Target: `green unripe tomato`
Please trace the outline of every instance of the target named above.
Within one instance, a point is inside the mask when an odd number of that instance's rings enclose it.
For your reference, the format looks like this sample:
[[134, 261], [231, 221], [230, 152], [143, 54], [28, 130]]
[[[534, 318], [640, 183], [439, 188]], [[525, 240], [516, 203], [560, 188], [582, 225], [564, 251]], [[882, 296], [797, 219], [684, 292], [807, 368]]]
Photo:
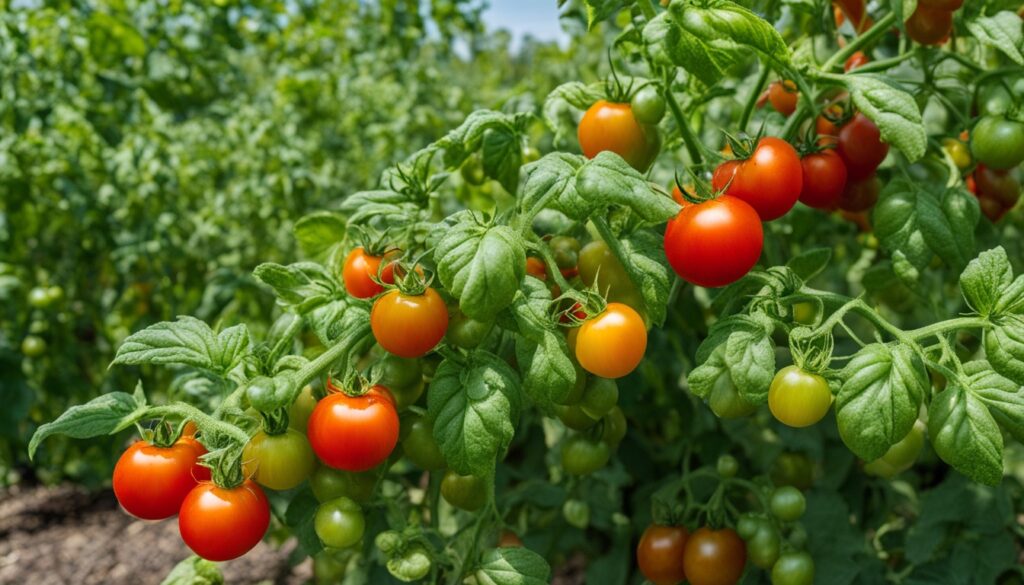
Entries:
[[419, 468], [426, 470], [432, 470], [443, 469], [447, 464], [433, 435], [433, 424], [424, 417], [417, 417], [410, 425], [409, 431], [406, 437], [402, 442], [403, 451], [407, 459]]
[[751, 562], [756, 566], [763, 569], [771, 569], [779, 557], [781, 546], [780, 538], [778, 532], [766, 521], [762, 521], [758, 527], [753, 537], [747, 541], [747, 555]]
[[575, 499], [567, 499], [563, 505], [562, 510], [563, 516], [570, 525], [580, 529], [585, 529], [589, 526], [590, 514], [590, 509], [588, 503]]
[[642, 124], [655, 125], [659, 123], [664, 116], [666, 111], [666, 102], [663, 96], [659, 92], [657, 87], [652, 85], [646, 85], [635, 93], [631, 101], [631, 106], [633, 114], [637, 121]]
[[737, 534], [744, 540], [751, 540], [757, 532], [764, 520], [749, 514], [744, 514], [739, 519], [736, 526]]
[[29, 305], [35, 308], [44, 309], [50, 305], [50, 297], [46, 288], [40, 287], [35, 287], [30, 290], [28, 297]]
[[799, 453], [783, 453], [778, 456], [769, 474], [775, 486], [792, 486], [802, 490], [810, 489], [813, 485], [814, 475], [813, 463], [806, 455]]
[[593, 441], [580, 435], [575, 435], [567, 440], [563, 445], [561, 455], [562, 468], [568, 473], [574, 475], [587, 475], [605, 466], [610, 458], [610, 449], [607, 443], [600, 441]]
[[731, 478], [735, 476], [739, 469], [739, 464], [735, 457], [727, 454], [723, 454], [718, 459], [716, 463], [716, 470], [719, 475], [724, 478]]
[[790, 486], [784, 486], [775, 489], [770, 498], [770, 510], [775, 517], [784, 522], [793, 522], [801, 518], [806, 510], [806, 501], [803, 493], [794, 487]]
[[54, 305], [60, 303], [64, 298], [64, 291], [62, 287], [54, 285], [47, 288], [46, 291], [48, 299], [48, 305]]
[[587, 373], [579, 364], [574, 361], [574, 365], [576, 377], [574, 384], [569, 393], [561, 404], [564, 405], [578, 405], [582, 399], [587, 385]]
[[803, 548], [806, 544], [808, 536], [807, 532], [803, 525], [799, 523], [792, 525], [788, 537], [789, 542], [796, 548]]
[[375, 545], [380, 551], [386, 555], [390, 555], [398, 550], [402, 544], [402, 538], [399, 532], [392, 530], [387, 530], [378, 534], [374, 540]]
[[365, 530], [365, 518], [359, 505], [351, 499], [344, 497], [340, 497], [320, 505], [314, 517], [314, 528], [317, 535], [326, 547], [333, 548], [346, 548], [359, 543]]
[[998, 116], [986, 116], [977, 123], [970, 135], [970, 144], [972, 153], [976, 159], [991, 169], [1004, 170], [1012, 168], [1024, 161], [1024, 123]]
[[493, 327], [493, 322], [484, 322], [475, 320], [465, 315], [460, 311], [453, 311], [451, 316], [446, 334], [446, 339], [451, 345], [464, 349], [473, 349], [479, 346]]
[[616, 406], [619, 394], [616, 382], [612, 379], [590, 376], [587, 382], [585, 390], [579, 406], [588, 416], [596, 420], [604, 416]]
[[568, 406], [560, 405], [555, 405], [555, 412], [560, 420], [569, 428], [575, 430], [580, 431], [588, 429], [592, 427], [597, 423], [597, 419], [591, 417], [578, 405], [572, 405]]
[[921, 421], [917, 421], [909, 433], [902, 439], [895, 444], [880, 458], [872, 462], [865, 464], [864, 471], [869, 474], [889, 479], [908, 469], [913, 465], [923, 448], [924, 444], [924, 425]]
[[628, 424], [624, 414], [620, 407], [616, 406], [603, 418], [604, 424], [601, 439], [613, 449], [618, 446], [626, 435]]
[[317, 403], [316, 399], [313, 394], [312, 386], [306, 384], [300, 392], [288, 410], [289, 422], [289, 427], [302, 433], [306, 432], [309, 418]]
[[800, 552], [791, 552], [783, 554], [774, 565], [771, 572], [771, 585], [814, 585], [814, 560], [807, 552]]
[[386, 565], [388, 572], [397, 579], [404, 582], [420, 581], [431, 571], [432, 562], [429, 552], [422, 544], [416, 543], [407, 548], [401, 555], [393, 557], [387, 560]]
[[483, 479], [470, 475], [464, 476], [449, 470], [444, 475], [441, 485], [441, 495], [451, 506], [472, 512], [478, 510], [483, 507], [487, 500], [486, 486]]
[[758, 407], [740, 394], [729, 376], [720, 376], [714, 385], [708, 398], [708, 404], [717, 417], [728, 419], [741, 418], [753, 414]]
[[420, 359], [404, 358], [388, 353], [374, 365], [374, 376], [377, 376], [377, 383], [389, 389], [408, 387], [421, 382], [423, 377], [423, 366]]
[[377, 482], [378, 470], [371, 470], [357, 473], [333, 469], [325, 465], [321, 465], [315, 470], [310, 478], [310, 485], [314, 494], [318, 501], [325, 502], [341, 497], [346, 497], [360, 503], [366, 503], [372, 499]]
[[569, 236], [554, 236], [548, 241], [548, 245], [552, 253], [556, 264], [559, 268], [566, 269], [577, 268], [579, 261], [579, 254], [581, 250], [580, 242], [576, 238]]
[[35, 335], [28, 335], [23, 340], [21, 344], [21, 351], [23, 355], [29, 358], [34, 358], [42, 356], [46, 352], [47, 344], [43, 338]]
[[289, 427], [284, 434], [269, 435], [262, 431], [256, 433], [245, 447], [243, 453], [243, 473], [261, 485], [274, 490], [286, 490], [294, 488], [311, 476], [316, 464], [315, 456], [306, 435]]

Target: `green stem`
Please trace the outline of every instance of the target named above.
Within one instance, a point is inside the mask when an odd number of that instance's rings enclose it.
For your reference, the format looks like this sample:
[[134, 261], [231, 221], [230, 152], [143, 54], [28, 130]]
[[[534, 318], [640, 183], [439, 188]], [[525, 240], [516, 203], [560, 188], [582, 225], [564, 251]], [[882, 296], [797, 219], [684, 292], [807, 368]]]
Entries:
[[537, 241], [527, 242], [528, 247], [540, 254], [545, 266], [546, 271], [558, 286], [559, 286], [563, 293], [575, 288], [567, 281], [561, 273], [553, 256], [549, 248], [545, 243], [534, 236]]
[[854, 75], [865, 73], [872, 73], [887, 70], [901, 63], [906, 60], [914, 57], [917, 49], [904, 53], [895, 57], [868, 63], [849, 72], [849, 74]]
[[364, 321], [349, 332], [340, 340], [302, 368], [291, 375], [296, 382], [296, 392], [315, 378], [337, 361], [348, 356], [351, 351], [363, 344], [372, 333], [370, 327], [369, 321]]
[[596, 215], [590, 219], [613, 254], [622, 265], [637, 291], [642, 290], [640, 285], [644, 282], [644, 278], [642, 274], [638, 272], [635, 266], [628, 258], [619, 241], [615, 236], [605, 218], [600, 215]]
[[304, 317], [300, 315], [295, 315], [275, 345], [271, 349], [268, 362], [276, 362], [279, 358], [293, 341], [295, 337], [301, 330], [305, 323]]
[[211, 432], [228, 436], [243, 446], [249, 441], [249, 435], [239, 428], [229, 423], [216, 419], [195, 407], [185, 403], [178, 402], [171, 404], [153, 407], [144, 412], [147, 418], [157, 418], [169, 415], [181, 416], [196, 423], [201, 432]]
[[962, 317], [939, 322], [927, 326], [905, 332], [908, 337], [918, 341], [934, 336], [942, 336], [943, 334], [964, 329], [985, 329], [991, 326], [990, 321], [983, 317]]
[[760, 74], [744, 107], [738, 125], [739, 132], [745, 132], [753, 113], [760, 95], [771, 72], [771, 68], [762, 62]]
[[672, 91], [672, 80], [666, 77], [664, 94], [667, 103], [672, 112], [693, 164], [697, 166], [703, 165], [703, 157], [701, 151], [701, 144], [695, 135], [680, 107]]
[[834, 54], [822, 67], [822, 71], [828, 72], [834, 70], [837, 66], [841, 66], [849, 57], [859, 50], [871, 43], [887, 31], [892, 26], [896, 23], [896, 17], [895, 13], [891, 11], [879, 20], [867, 31], [855, 39], [845, 47]]

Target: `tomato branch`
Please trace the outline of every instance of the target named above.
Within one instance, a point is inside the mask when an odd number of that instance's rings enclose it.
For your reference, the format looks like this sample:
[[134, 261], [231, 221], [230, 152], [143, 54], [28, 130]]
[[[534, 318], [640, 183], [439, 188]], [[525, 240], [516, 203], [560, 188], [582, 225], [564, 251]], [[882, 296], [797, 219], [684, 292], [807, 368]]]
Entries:
[[822, 67], [822, 71], [829, 72], [841, 66], [851, 56], [859, 50], [870, 44], [886, 32], [896, 23], [896, 13], [891, 11], [876, 22], [871, 28], [855, 39], [846, 46], [835, 53]]

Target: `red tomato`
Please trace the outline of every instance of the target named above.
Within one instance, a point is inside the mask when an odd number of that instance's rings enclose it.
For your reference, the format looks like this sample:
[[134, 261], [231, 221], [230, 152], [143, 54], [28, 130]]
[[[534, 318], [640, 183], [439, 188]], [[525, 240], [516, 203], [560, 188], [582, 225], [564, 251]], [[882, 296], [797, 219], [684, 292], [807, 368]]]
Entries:
[[864, 52], [860, 51], [856, 51], [844, 62], [844, 71], [848, 72], [867, 64], [870, 60]]
[[800, 196], [800, 201], [811, 207], [827, 210], [835, 209], [838, 205], [846, 186], [847, 174], [845, 165], [840, 157], [832, 149], [828, 149], [805, 156], [801, 161], [803, 176], [803, 190]]
[[617, 154], [633, 167], [642, 172], [648, 168], [658, 153], [660, 141], [655, 127], [640, 124], [635, 117], [629, 103], [616, 103], [600, 100], [591, 106], [585, 113], [578, 126], [578, 138], [583, 154], [588, 158], [593, 158], [602, 151], [610, 151]]
[[703, 526], [691, 534], [686, 544], [683, 559], [684, 569], [690, 585], [733, 585], [738, 582], [743, 573], [746, 561], [746, 546], [736, 532], [731, 529], [713, 530]]
[[373, 387], [363, 395], [353, 397], [339, 391], [333, 392], [318, 402], [310, 417], [307, 429], [309, 441], [315, 453], [324, 463], [332, 468], [355, 472], [365, 471], [377, 466], [388, 458], [397, 443], [399, 434], [399, 420], [394, 400], [387, 389], [379, 385]]
[[357, 247], [350, 252], [346, 258], [343, 268], [343, 280], [347, 291], [353, 296], [359, 298], [370, 298], [384, 291], [383, 286], [372, 279], [379, 277], [382, 282], [393, 284], [394, 280], [393, 273], [393, 263], [388, 263], [381, 272], [380, 265], [385, 258], [368, 254], [362, 247]]
[[198, 464], [198, 457], [207, 451], [194, 438], [182, 436], [173, 446], [165, 448], [155, 446], [143, 440], [133, 443], [120, 457], [113, 472], [113, 488], [119, 503], [129, 514], [145, 520], [156, 520], [168, 518], [178, 513], [183, 501], [201, 478], [209, 478], [209, 469]]
[[546, 280], [546, 276], [547, 278], [545, 263], [540, 259], [533, 257], [528, 257], [526, 261], [526, 273], [541, 280]]
[[204, 559], [215, 561], [225, 561], [240, 557], [258, 544], [266, 532], [270, 522], [270, 511], [268, 501], [262, 489], [249, 479], [238, 486], [230, 489], [219, 487], [209, 482], [202, 483], [190, 491], [182, 504], [179, 519], [179, 528], [182, 538], [192, 551]]
[[923, 45], [940, 45], [947, 41], [952, 31], [953, 24], [951, 11], [942, 9], [926, 7], [922, 2], [907, 21], [905, 25], [908, 36], [913, 40]]
[[834, 105], [827, 108], [816, 120], [816, 131], [819, 136], [838, 136], [839, 131], [834, 121], [840, 118], [843, 114], [841, 106]]
[[374, 303], [370, 315], [372, 331], [378, 343], [386, 350], [392, 354], [407, 358], [417, 358], [423, 356], [436, 346], [444, 336], [448, 325], [448, 313], [446, 305], [435, 289], [427, 287], [422, 295], [407, 295], [396, 289], [391, 290], [378, 298]]
[[685, 527], [652, 524], [645, 529], [637, 546], [637, 562], [644, 577], [655, 585], [675, 585], [686, 580], [683, 564], [683, 558], [685, 547], [688, 537], [688, 532]]
[[861, 212], [872, 208], [877, 202], [881, 185], [879, 179], [874, 174], [865, 179], [857, 181], [849, 181], [839, 201], [839, 208], [845, 211], [852, 212]]
[[581, 366], [590, 373], [605, 378], [617, 378], [625, 376], [634, 370], [643, 358], [647, 343], [647, 330], [642, 317], [633, 309], [627, 305], [613, 302], [608, 304], [603, 312], [592, 319], [586, 321], [579, 327], [576, 340], [575, 355]]
[[774, 109], [787, 118], [796, 110], [799, 96], [795, 83], [790, 80], [784, 80], [771, 83], [768, 90], [768, 97]]
[[794, 206], [802, 190], [802, 173], [800, 159], [795, 149], [786, 141], [773, 137], [766, 137], [761, 139], [750, 158], [742, 161], [728, 161], [720, 165], [715, 171], [712, 182], [714, 188], [743, 200], [752, 206], [764, 222], [780, 218]]
[[848, 178], [852, 181], [864, 179], [872, 175], [888, 154], [889, 145], [881, 140], [880, 132], [877, 126], [869, 119], [861, 113], [857, 113], [850, 121], [843, 125], [838, 134], [837, 151], [845, 164], [848, 172]]
[[702, 203], [685, 206], [675, 218], [669, 222], [665, 234], [665, 251], [668, 260], [678, 275], [689, 282], [706, 287], [719, 287], [727, 285], [741, 278], [757, 263], [763, 247], [763, 228], [759, 217], [752, 207], [741, 199], [729, 195], [725, 195]]
[[[845, 17], [859, 34], [872, 26], [872, 19], [868, 17], [865, 5], [865, 0], [833, 0], [833, 4], [841, 10]], [[843, 24], [837, 20], [837, 27]]]

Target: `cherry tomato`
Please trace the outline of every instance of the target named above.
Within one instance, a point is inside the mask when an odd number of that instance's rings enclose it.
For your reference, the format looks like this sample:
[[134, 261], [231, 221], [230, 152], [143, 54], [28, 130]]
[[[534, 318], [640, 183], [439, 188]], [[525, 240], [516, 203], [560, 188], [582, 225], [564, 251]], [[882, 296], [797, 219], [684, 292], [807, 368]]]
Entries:
[[952, 12], [947, 10], [931, 8], [920, 2], [915, 11], [905, 23], [905, 27], [908, 35], [911, 39], [923, 45], [940, 45], [947, 41], [952, 31], [953, 25]]
[[276, 490], [286, 490], [296, 487], [308, 478], [314, 470], [315, 462], [313, 451], [305, 435], [291, 428], [284, 433], [276, 435], [269, 435], [262, 431], [256, 433], [250, 440], [243, 452], [243, 471], [245, 475], [265, 487]]
[[784, 81], [777, 81], [770, 84], [768, 90], [769, 100], [775, 110], [785, 117], [789, 117], [795, 110], [799, 99], [799, 95], [796, 85], [789, 79]]
[[596, 280], [598, 290], [603, 294], [606, 294], [609, 301], [623, 303], [639, 310], [643, 307], [643, 302], [639, 292], [628, 275], [624, 267], [604, 241], [595, 240], [583, 247], [579, 254], [579, 275], [586, 286], [593, 286]]
[[746, 550], [751, 563], [762, 569], [770, 569], [779, 557], [781, 545], [779, 534], [771, 524], [763, 519], [759, 519], [752, 537], [746, 540]]
[[578, 137], [583, 154], [588, 158], [593, 158], [602, 151], [610, 151], [617, 154], [638, 171], [645, 172], [657, 155], [660, 148], [660, 140], [656, 128], [639, 123], [635, 117], [630, 104], [620, 103], [613, 103], [600, 99], [588, 109], [580, 121], [578, 129]]
[[198, 463], [198, 458], [207, 451], [192, 437], [182, 437], [168, 448], [158, 447], [143, 440], [133, 443], [120, 457], [113, 471], [113, 489], [119, 503], [129, 514], [145, 520], [156, 520], [168, 518], [178, 513], [183, 501], [203, 476], [209, 478], [209, 470]]
[[714, 530], [707, 527], [701, 527], [690, 535], [686, 543], [683, 558], [684, 571], [690, 585], [733, 585], [739, 581], [746, 563], [746, 546], [733, 529]]
[[594, 426], [599, 421], [590, 416], [578, 405], [555, 405], [555, 413], [565, 426], [571, 429], [580, 431], [588, 429]]
[[444, 336], [448, 325], [448, 312], [443, 300], [434, 288], [427, 287], [422, 295], [407, 295], [396, 289], [390, 290], [375, 301], [371, 311], [371, 328], [378, 343], [389, 352], [404, 358], [417, 358], [423, 356], [435, 347]]
[[942, 141], [944, 149], [956, 166], [962, 171], [970, 167], [973, 161], [969, 147], [961, 141], [954, 138], [947, 138]]
[[588, 475], [602, 468], [608, 463], [611, 453], [609, 446], [604, 441], [593, 441], [581, 435], [573, 435], [563, 445], [561, 453], [561, 461], [563, 469], [571, 475]]
[[[849, 20], [855, 31], [859, 33], [868, 29], [872, 24], [872, 19], [868, 16], [865, 4], [865, 0], [833, 0], [833, 5], [840, 9], [846, 20]], [[841, 26], [841, 22], [838, 22], [836, 27]]]
[[687, 580], [683, 565], [683, 555], [689, 534], [685, 527], [652, 524], [644, 530], [637, 547], [637, 561], [641, 572], [647, 580], [656, 585], [675, 585]]
[[974, 191], [980, 202], [982, 210], [990, 220], [994, 222], [999, 221], [1005, 213], [1014, 207], [1020, 198], [1021, 192], [1021, 185], [1014, 177], [1011, 171], [996, 171], [979, 164], [973, 175], [976, 184]]
[[774, 490], [770, 499], [770, 510], [775, 517], [784, 522], [794, 522], [800, 519], [806, 510], [806, 501], [801, 491], [794, 487], [790, 486], [783, 486]]
[[47, 308], [51, 303], [50, 296], [48, 293], [46, 288], [42, 287], [35, 287], [30, 290], [28, 297], [28, 302], [31, 307], [41, 309]]
[[865, 65], [871, 61], [866, 54], [861, 51], [856, 51], [844, 62], [844, 71], [848, 72]]
[[574, 270], [578, 267], [581, 248], [580, 242], [575, 238], [568, 236], [554, 236], [547, 242], [556, 263], [565, 275], [565, 270]]
[[374, 367], [374, 372], [377, 377], [378, 384], [387, 388], [394, 394], [394, 389], [420, 385], [423, 381], [423, 366], [421, 360], [417, 359], [402, 358], [393, 354], [385, 354]]
[[684, 206], [678, 215], [667, 226], [664, 240], [667, 259], [677, 274], [686, 281], [705, 287], [722, 287], [742, 278], [757, 262], [761, 254], [763, 243], [763, 229], [757, 213], [749, 204], [736, 197], [726, 195], [698, 204]]
[[190, 491], [181, 505], [179, 516], [179, 530], [184, 541], [193, 552], [202, 558], [213, 561], [227, 561], [243, 555], [258, 544], [266, 532], [270, 522], [270, 510], [267, 498], [261, 488], [252, 481], [247, 480], [240, 485], [231, 489], [219, 487], [210, 482], [203, 482]]
[[735, 477], [739, 470], [739, 463], [736, 458], [728, 454], [723, 454], [716, 460], [716, 471], [721, 478], [730, 478]]
[[394, 401], [384, 387], [377, 385], [363, 395], [353, 397], [341, 392], [333, 392], [319, 402], [310, 417], [308, 427], [309, 441], [318, 457], [328, 466], [348, 471], [366, 471], [384, 462], [391, 453], [397, 443], [399, 432], [399, 421]]
[[630, 104], [633, 113], [637, 121], [642, 124], [655, 125], [659, 123], [664, 116], [666, 109], [666, 105], [665, 100], [654, 85], [646, 85], [634, 94]]
[[626, 435], [628, 424], [624, 414], [621, 408], [616, 405], [603, 419], [602, 440], [614, 449], [618, 446]]
[[443, 469], [447, 463], [433, 435], [433, 424], [425, 418], [417, 417], [409, 426], [409, 431], [406, 437], [402, 442], [404, 454], [409, 461], [422, 469], [427, 470]]
[[975, 158], [992, 170], [1005, 170], [1015, 167], [1024, 161], [1024, 123], [1010, 120], [1000, 116], [987, 116], [982, 118], [974, 128], [971, 134], [971, 150]]
[[708, 397], [709, 406], [716, 416], [727, 419], [742, 418], [750, 415], [756, 411], [757, 406], [741, 395], [738, 390], [728, 377], [723, 377], [714, 387]]
[[370, 298], [384, 291], [384, 287], [373, 279], [380, 277], [381, 282], [394, 284], [393, 264], [389, 263], [381, 271], [380, 267], [384, 257], [368, 254], [363, 247], [356, 247], [347, 256], [343, 266], [343, 279], [347, 292], [357, 298]]
[[917, 421], [908, 434], [902, 439], [890, 447], [882, 457], [865, 465], [864, 469], [866, 473], [890, 479], [910, 468], [917, 459], [924, 447], [924, 432], [925, 426], [921, 421]]
[[617, 385], [614, 380], [596, 376], [592, 376], [586, 381], [584, 393], [578, 404], [584, 412], [592, 418], [599, 419], [607, 414], [617, 404], [619, 394]]
[[22, 340], [21, 347], [22, 354], [29, 358], [34, 358], [44, 355], [47, 349], [47, 343], [42, 337], [35, 335], [28, 335]]
[[839, 206], [841, 210], [853, 213], [862, 212], [872, 208], [877, 203], [881, 186], [880, 180], [874, 174], [865, 179], [857, 180], [849, 180], [839, 200]]
[[316, 405], [316, 400], [313, 394], [312, 386], [306, 384], [300, 392], [288, 410], [289, 422], [289, 427], [298, 431], [305, 434], [309, 417]]
[[772, 568], [771, 575], [771, 585], [812, 585], [814, 581], [815, 569], [812, 557], [806, 552], [801, 551], [797, 552], [788, 552], [782, 555]]
[[449, 470], [444, 475], [441, 485], [441, 494], [445, 501], [454, 507], [469, 511], [476, 511], [483, 507], [487, 500], [486, 487], [484, 480], [475, 476], [470, 475], [464, 476]]
[[889, 145], [881, 140], [881, 135], [879, 129], [869, 118], [858, 112], [853, 118], [841, 127], [838, 133], [837, 152], [846, 165], [849, 181], [858, 181], [871, 176], [888, 155]]
[[647, 344], [647, 332], [643, 319], [637, 312], [627, 305], [619, 303], [608, 303], [604, 311], [596, 317], [588, 320], [581, 325], [577, 336], [575, 355], [581, 366], [590, 373], [606, 378], [618, 378], [627, 375], [638, 366], [644, 355]]
[[834, 150], [828, 149], [804, 157], [801, 161], [803, 176], [803, 189], [800, 196], [800, 201], [809, 206], [818, 209], [831, 210], [838, 206], [846, 186], [847, 178], [847, 173], [845, 165], [842, 160]]
[[816, 132], [819, 136], [828, 137], [837, 137], [839, 133], [839, 129], [835, 122], [842, 118], [843, 112], [841, 107], [837, 105], [832, 105], [827, 108], [816, 120], [815, 124]]
[[806, 372], [794, 365], [785, 367], [776, 374], [769, 389], [768, 400], [770, 411], [781, 422], [792, 427], [801, 428], [815, 424], [825, 416], [831, 406], [833, 397], [826, 380], [819, 375]]
[[541, 280], [546, 280], [547, 274], [545, 264], [542, 260], [534, 257], [527, 257], [526, 262], [526, 273], [529, 275]]
[[379, 474], [379, 470], [375, 469], [364, 472], [356, 473], [343, 471], [320, 465], [313, 473], [310, 479], [310, 485], [315, 496], [319, 502], [326, 502], [343, 496], [360, 503], [367, 503], [372, 499]]
[[321, 504], [318, 508], [314, 518], [314, 530], [326, 548], [347, 548], [360, 542], [365, 530], [365, 519], [360, 506], [352, 500], [346, 497], [340, 497]]
[[803, 185], [803, 175], [799, 156], [794, 148], [786, 141], [773, 137], [765, 137], [760, 140], [750, 158], [742, 161], [728, 161], [716, 168], [712, 181], [714, 189], [743, 200], [753, 207], [762, 221], [770, 221], [785, 215], [795, 204], [801, 193]]

